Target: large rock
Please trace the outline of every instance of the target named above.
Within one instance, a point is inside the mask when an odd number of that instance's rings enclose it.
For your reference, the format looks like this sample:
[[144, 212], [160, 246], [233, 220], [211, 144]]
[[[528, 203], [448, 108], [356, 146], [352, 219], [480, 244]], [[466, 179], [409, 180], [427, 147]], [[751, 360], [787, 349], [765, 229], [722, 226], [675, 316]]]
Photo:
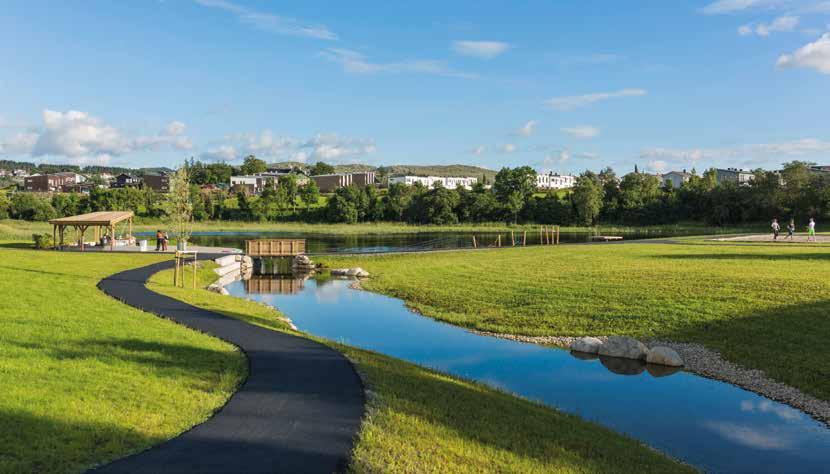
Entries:
[[601, 340], [597, 338], [593, 337], [582, 337], [577, 339], [570, 344], [570, 349], [574, 351], [592, 354], [597, 354], [601, 345], [603, 344]]
[[214, 271], [217, 275], [222, 276], [235, 272], [239, 272], [241, 268], [241, 262], [233, 262], [231, 264], [215, 268]]
[[241, 274], [238, 272], [232, 272], [234, 273], [229, 273], [220, 277], [215, 283], [223, 287], [228, 285], [242, 278]]
[[630, 337], [622, 336], [610, 336], [599, 348], [598, 353], [601, 355], [631, 359], [641, 360], [646, 358], [648, 351], [647, 347], [639, 341]]
[[646, 361], [651, 364], [655, 364], [673, 367], [680, 367], [684, 365], [684, 362], [677, 352], [668, 347], [659, 346], [649, 349]]
[[222, 266], [224, 266], [229, 265], [238, 261], [237, 259], [237, 255], [227, 255], [215, 259], [214, 262], [221, 267]]
[[347, 270], [347, 276], [362, 277], [368, 277], [369, 273], [359, 267], [355, 267]]
[[340, 268], [336, 269], [332, 269], [330, 272], [332, 276], [348, 276], [348, 273], [350, 269], [344, 268]]

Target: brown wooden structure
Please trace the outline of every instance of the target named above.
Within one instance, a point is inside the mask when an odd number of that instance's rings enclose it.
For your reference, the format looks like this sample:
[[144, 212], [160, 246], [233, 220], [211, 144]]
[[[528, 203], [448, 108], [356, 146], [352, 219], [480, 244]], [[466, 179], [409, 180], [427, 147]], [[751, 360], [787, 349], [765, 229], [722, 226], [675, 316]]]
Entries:
[[304, 280], [300, 278], [283, 279], [270, 276], [261, 276], [255, 275], [249, 279], [243, 280], [245, 287], [247, 293], [272, 294], [295, 294], [304, 288]]
[[53, 242], [56, 242], [56, 248], [62, 248], [64, 245], [64, 234], [67, 227], [71, 227], [80, 231], [80, 250], [84, 251], [84, 236], [89, 227], [93, 228], [96, 242], [104, 235], [109, 236], [110, 251], [114, 249], [115, 241], [115, 228], [117, 224], [128, 221], [128, 239], [132, 241], [132, 220], [135, 214], [131, 211], [102, 211], [54, 219], [49, 221], [53, 226]]
[[245, 254], [252, 257], [274, 257], [295, 256], [306, 252], [306, 239], [259, 239], [255, 240], [245, 240]]

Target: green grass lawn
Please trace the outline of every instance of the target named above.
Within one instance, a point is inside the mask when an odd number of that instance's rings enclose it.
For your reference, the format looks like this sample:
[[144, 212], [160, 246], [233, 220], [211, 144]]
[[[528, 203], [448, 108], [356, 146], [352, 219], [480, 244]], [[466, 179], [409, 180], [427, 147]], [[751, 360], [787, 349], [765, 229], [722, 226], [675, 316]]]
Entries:
[[743, 366], [764, 370], [770, 377], [794, 386], [820, 399], [830, 400], [830, 349], [825, 340], [830, 331], [830, 248], [821, 245], [789, 244], [720, 244], [689, 241], [681, 244], [580, 245], [352, 258], [324, 258], [330, 266], [361, 266], [373, 275], [363, 287], [400, 298], [425, 315], [477, 330], [528, 335], [625, 335], [701, 343]]
[[120, 303], [96, 289], [99, 279], [122, 270], [155, 262], [163, 257], [143, 255], [81, 254], [0, 248], [0, 434], [0, 473], [76, 472], [159, 443], [210, 417], [231, 395], [248, 369], [243, 355], [231, 345]]
[[[356, 472], [607, 472], [683, 472], [692, 470], [664, 457], [634, 441], [589, 422], [475, 383], [455, 378], [375, 353], [321, 340], [345, 353], [355, 364], [373, 394], [369, 401], [369, 414], [362, 427], [353, 455], [351, 471]], [[172, 287], [172, 270], [154, 275], [149, 286], [154, 290], [199, 306], [277, 330], [288, 331], [280, 313], [267, 306], [246, 300], [214, 294], [202, 289], [185, 289]], [[198, 272], [201, 287], [216, 279], [209, 262]]]

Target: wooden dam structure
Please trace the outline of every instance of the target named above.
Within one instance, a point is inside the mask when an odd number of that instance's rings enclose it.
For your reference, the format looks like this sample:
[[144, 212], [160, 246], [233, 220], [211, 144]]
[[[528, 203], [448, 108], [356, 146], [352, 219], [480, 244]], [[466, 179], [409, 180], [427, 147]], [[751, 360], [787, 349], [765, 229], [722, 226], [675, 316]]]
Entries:
[[291, 257], [306, 253], [306, 239], [254, 239], [245, 241], [245, 254], [252, 257]]

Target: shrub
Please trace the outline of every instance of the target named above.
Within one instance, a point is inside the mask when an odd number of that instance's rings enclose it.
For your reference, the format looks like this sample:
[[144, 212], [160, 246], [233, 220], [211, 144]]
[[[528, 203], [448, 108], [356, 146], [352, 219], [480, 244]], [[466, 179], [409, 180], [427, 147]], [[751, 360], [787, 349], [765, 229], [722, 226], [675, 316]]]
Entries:
[[35, 233], [31, 235], [36, 249], [49, 249], [54, 247], [54, 243], [51, 235], [46, 233], [40, 234]]

